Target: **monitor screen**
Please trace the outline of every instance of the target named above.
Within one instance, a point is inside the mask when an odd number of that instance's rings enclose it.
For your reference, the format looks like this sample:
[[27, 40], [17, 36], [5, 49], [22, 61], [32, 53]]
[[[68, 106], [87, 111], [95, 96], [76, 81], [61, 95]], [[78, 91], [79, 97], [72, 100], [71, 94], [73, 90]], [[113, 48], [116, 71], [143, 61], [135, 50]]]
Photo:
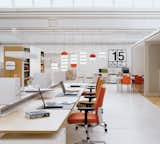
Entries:
[[125, 67], [122, 68], [122, 73], [129, 73], [129, 68]]
[[65, 94], [66, 91], [63, 81], [60, 81], [60, 85], [64, 94]]
[[49, 88], [52, 84], [51, 76], [50, 72], [46, 72], [44, 73], [37, 73], [33, 75], [33, 79], [31, 83], [32, 86], [38, 88]]
[[99, 73], [108, 73], [108, 69], [99, 69]]

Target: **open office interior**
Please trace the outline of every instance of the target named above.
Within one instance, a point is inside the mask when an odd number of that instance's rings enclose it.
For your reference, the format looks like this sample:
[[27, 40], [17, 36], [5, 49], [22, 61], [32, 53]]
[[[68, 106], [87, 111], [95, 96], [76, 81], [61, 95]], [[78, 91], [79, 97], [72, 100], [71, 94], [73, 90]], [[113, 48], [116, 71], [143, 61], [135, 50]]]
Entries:
[[0, 0], [0, 144], [26, 144], [36, 142], [40, 144], [145, 144], [160, 144], [160, 46], [160, 0]]

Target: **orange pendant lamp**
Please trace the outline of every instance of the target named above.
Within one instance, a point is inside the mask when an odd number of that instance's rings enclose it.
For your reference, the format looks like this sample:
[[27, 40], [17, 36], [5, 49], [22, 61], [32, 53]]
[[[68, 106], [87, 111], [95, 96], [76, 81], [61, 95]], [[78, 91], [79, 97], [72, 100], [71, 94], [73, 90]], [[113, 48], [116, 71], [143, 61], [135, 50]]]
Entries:
[[68, 53], [67, 51], [62, 51], [61, 54], [61, 56], [65, 56], [69, 54]]
[[70, 64], [71, 68], [76, 68], [77, 66], [77, 64]]
[[96, 58], [96, 54], [92, 53], [89, 55], [89, 57], [91, 60], [95, 60]]

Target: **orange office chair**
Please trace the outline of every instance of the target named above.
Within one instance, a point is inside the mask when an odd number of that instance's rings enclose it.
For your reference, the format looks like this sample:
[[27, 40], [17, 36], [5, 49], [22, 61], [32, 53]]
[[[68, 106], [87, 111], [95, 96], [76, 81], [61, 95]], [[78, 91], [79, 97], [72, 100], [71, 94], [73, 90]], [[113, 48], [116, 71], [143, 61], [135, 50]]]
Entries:
[[[132, 80], [132, 84], [133, 92], [136, 90], [134, 90], [136, 85], [143, 86], [144, 84], [144, 76], [143, 75], [141, 76], [137, 75], [133, 75], [134, 79]], [[143, 87], [142, 90], [143, 92]], [[139, 91], [141, 92], [140, 89]]]
[[99, 91], [101, 86], [103, 85], [103, 80], [100, 78], [99, 77], [98, 83], [96, 89], [97, 89], [94, 95], [92, 92], [90, 96], [89, 92], [87, 95], [83, 95], [85, 99], [86, 98], [89, 100], [80, 100], [82, 101], [78, 102], [77, 107], [82, 107], [86, 105], [84, 103], [88, 102], [87, 103], [92, 101], [92, 103], [94, 103], [96, 102], [92, 100], [95, 99], [98, 94]]
[[125, 85], [130, 86], [131, 84], [131, 79], [129, 75], [123, 75], [121, 81], [120, 79], [121, 89], [122, 91], [122, 86]]
[[[89, 91], [85, 91], [81, 94], [82, 96], [91, 95], [95, 95], [96, 91], [97, 91], [97, 87], [101, 78], [99, 75], [96, 82], [96, 86], [88, 86], [87, 89], [91, 90]], [[95, 92], [91, 92], [94, 90], [95, 88]]]
[[[103, 121], [102, 120], [101, 111], [100, 113], [101, 109], [102, 105], [103, 105], [103, 101], [106, 89], [102, 85], [98, 93], [97, 98], [95, 103], [89, 103], [87, 104], [86, 102], [86, 107], [80, 108], [77, 109], [82, 111], [84, 112], [77, 112], [71, 113], [69, 117], [68, 118], [68, 123], [71, 124], [77, 124], [84, 125], [85, 129], [86, 129], [86, 133], [87, 137], [85, 141], [88, 143], [92, 142], [90, 140], [90, 138], [88, 133], [88, 129], [89, 125], [95, 124], [93, 125], [98, 126], [98, 125], [103, 126], [100, 124], [104, 124], [103, 125], [106, 133], [107, 131], [107, 124]], [[91, 106], [92, 106], [93, 104], [93, 107], [88, 107]]]

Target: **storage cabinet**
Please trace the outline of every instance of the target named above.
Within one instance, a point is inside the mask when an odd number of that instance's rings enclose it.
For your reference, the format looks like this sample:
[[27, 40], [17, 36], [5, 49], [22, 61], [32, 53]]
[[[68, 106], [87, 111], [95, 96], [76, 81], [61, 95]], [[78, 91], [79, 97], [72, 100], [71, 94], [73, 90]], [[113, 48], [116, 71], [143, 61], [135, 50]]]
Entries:
[[[4, 77], [18, 77], [20, 78], [21, 86], [27, 86], [29, 84], [30, 76], [30, 48], [26, 48], [23, 46], [4, 46]], [[15, 62], [15, 70], [13, 70], [11, 71], [6, 69], [5, 64], [9, 61]]]

